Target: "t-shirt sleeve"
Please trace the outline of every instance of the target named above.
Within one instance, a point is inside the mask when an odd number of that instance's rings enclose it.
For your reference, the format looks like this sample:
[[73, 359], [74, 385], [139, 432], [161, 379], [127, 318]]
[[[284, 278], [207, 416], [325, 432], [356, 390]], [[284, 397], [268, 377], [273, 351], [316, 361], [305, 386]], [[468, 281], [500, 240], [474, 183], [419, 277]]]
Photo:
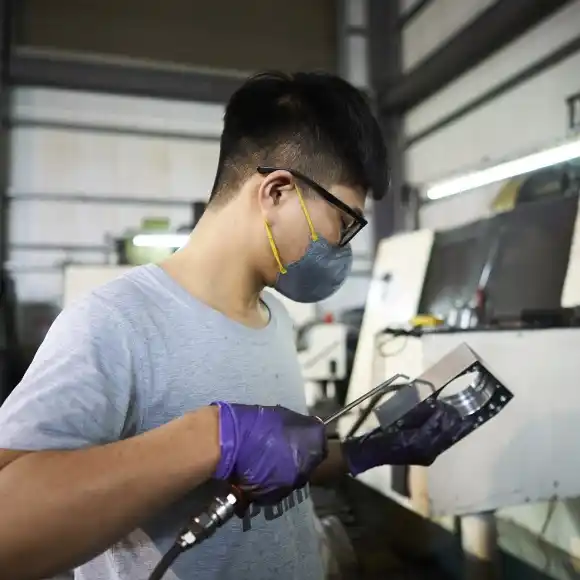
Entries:
[[132, 337], [121, 316], [103, 300], [93, 294], [74, 306], [61, 312], [51, 327], [23, 379], [0, 408], [0, 448], [25, 450], [73, 449], [112, 442], [122, 438], [132, 414], [135, 360], [131, 343]]

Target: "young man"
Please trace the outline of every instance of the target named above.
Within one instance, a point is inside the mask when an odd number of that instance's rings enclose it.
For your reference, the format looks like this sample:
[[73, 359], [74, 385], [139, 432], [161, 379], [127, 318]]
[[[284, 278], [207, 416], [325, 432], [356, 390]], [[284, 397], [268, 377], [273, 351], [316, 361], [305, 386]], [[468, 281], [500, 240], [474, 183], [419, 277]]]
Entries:
[[387, 188], [386, 153], [380, 130], [360, 92], [339, 78], [322, 74], [263, 74], [249, 80], [228, 103], [215, 183], [206, 213], [192, 233], [188, 244], [164, 263], [136, 268], [60, 313], [22, 381], [0, 410], [0, 580], [32, 580], [75, 568], [75, 578], [85, 580], [145, 580], [191, 514], [198, 512], [218, 489], [234, 478], [255, 500], [244, 518], [231, 520], [213, 538], [181, 556], [166, 577], [170, 580], [273, 580], [321, 580], [323, 575], [306, 481], [345, 466], [354, 474], [386, 462], [430, 463], [420, 452], [400, 458], [401, 446], [381, 433], [328, 451], [323, 427], [316, 418], [308, 417], [290, 321], [283, 307], [263, 288], [269, 286], [295, 301], [314, 302], [328, 297], [343, 284], [351, 264], [350, 240], [366, 223], [363, 216], [366, 192], [381, 196]]

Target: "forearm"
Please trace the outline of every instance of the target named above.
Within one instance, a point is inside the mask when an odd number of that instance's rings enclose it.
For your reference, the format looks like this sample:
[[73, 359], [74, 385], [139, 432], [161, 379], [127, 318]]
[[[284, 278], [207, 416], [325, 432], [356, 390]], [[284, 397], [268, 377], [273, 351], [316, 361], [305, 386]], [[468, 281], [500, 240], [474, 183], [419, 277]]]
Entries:
[[76, 451], [50, 451], [29, 453], [0, 470], [0, 580], [30, 580], [49, 576], [75, 566], [97, 555], [157, 512], [183, 496], [194, 487], [211, 477], [219, 460], [219, 430], [216, 409], [208, 407], [187, 415], [155, 430], [122, 442]]
[[327, 486], [348, 473], [348, 467], [343, 454], [340, 442], [336, 439], [330, 439], [328, 442], [328, 453], [327, 457], [314, 472], [310, 480], [312, 484], [320, 486]]

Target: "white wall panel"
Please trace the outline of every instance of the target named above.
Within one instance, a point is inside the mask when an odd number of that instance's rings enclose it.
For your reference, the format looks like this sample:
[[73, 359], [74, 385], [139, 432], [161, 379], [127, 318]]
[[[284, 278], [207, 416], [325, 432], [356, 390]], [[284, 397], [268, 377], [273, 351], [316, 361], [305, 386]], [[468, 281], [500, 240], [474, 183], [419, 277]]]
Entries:
[[367, 0], [347, 0], [346, 5], [346, 21], [349, 26], [358, 27], [363, 27], [367, 25]]
[[359, 88], [365, 88], [369, 86], [369, 76], [367, 62], [367, 48], [368, 44], [366, 36], [360, 35], [350, 35], [347, 39], [346, 43], [347, 51], [347, 69], [349, 72], [348, 80], [355, 86]]
[[173, 227], [187, 225], [191, 220], [191, 211], [187, 208], [166, 207], [154, 205], [142, 205], [136, 206], [62, 202], [17, 202], [13, 204], [11, 234], [13, 244], [104, 245], [106, 235], [121, 236], [127, 229], [140, 227], [142, 217], [162, 217], [170, 219]]
[[60, 306], [61, 304], [63, 288], [63, 270], [55, 269], [50, 271], [42, 272], [27, 271], [23, 272], [15, 272], [13, 276], [16, 294], [19, 302], [43, 302]]
[[416, 144], [409, 149], [407, 157], [408, 178], [414, 183], [423, 184], [478, 167], [494, 164], [553, 146], [567, 136], [567, 116], [565, 104], [565, 98], [580, 88], [580, 54], [577, 54], [524, 84], [487, 104], [455, 123]]
[[[435, 0], [419, 13], [405, 28], [402, 35], [403, 67], [405, 71], [411, 69], [432, 52], [441, 46], [457, 32], [492, 4], [496, 0]], [[407, 2], [403, 9], [409, 9], [414, 3]]]
[[[537, 60], [550, 54], [578, 35], [580, 19], [580, 0], [576, 0], [498, 52], [416, 107], [407, 114], [405, 120], [405, 131], [408, 136], [416, 134], [455, 110], [460, 106], [479, 96], [491, 87], [508, 79]], [[579, 75], [573, 75], [577, 80]], [[580, 89], [580, 84], [576, 87]]]
[[224, 105], [173, 101], [142, 97], [132, 97], [43, 88], [18, 88], [13, 92], [12, 107], [12, 116], [18, 119], [86, 123], [132, 129], [143, 129], [219, 136], [221, 132]]
[[103, 134], [65, 130], [23, 128], [13, 130], [11, 193], [57, 193], [109, 195], [162, 198], [176, 198], [193, 201], [207, 199], [213, 182], [219, 151], [218, 142], [176, 140], [125, 135]]
[[[189, 202], [207, 199], [212, 185], [219, 153], [218, 139], [222, 129], [224, 106], [48, 89], [19, 88], [13, 92], [11, 115], [16, 127], [12, 130], [11, 151], [12, 164], [10, 189], [11, 195], [79, 195], [150, 199], [153, 203], [102, 203], [14, 199], [11, 215], [11, 239], [13, 244], [96, 246], [105, 245], [107, 235], [118, 236], [131, 228], [137, 228], [144, 217], [166, 217], [176, 227], [190, 223], [191, 217]], [[65, 260], [102, 262], [106, 256], [79, 252], [16, 250], [10, 256], [20, 301], [55, 300], [62, 290], [61, 275], [57, 266]], [[179, 137], [153, 136], [123, 133], [122, 130], [161, 133], [178, 133]], [[184, 200], [184, 206], [159, 204], [163, 199]], [[104, 132], [89, 130], [93, 127], [114, 129]], [[90, 126], [87, 131], [69, 125]], [[56, 122], [61, 128], [49, 127]], [[19, 126], [19, 122], [26, 122], [27, 126]]]

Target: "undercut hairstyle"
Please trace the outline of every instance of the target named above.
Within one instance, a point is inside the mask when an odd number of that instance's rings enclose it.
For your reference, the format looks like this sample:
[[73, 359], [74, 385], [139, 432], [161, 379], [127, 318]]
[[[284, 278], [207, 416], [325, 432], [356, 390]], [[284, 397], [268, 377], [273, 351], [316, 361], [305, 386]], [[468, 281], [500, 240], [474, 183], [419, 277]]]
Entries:
[[386, 146], [379, 126], [364, 95], [345, 80], [327, 73], [298, 73], [291, 75], [278, 72], [261, 73], [249, 79], [234, 93], [226, 107], [217, 172], [210, 199], [210, 205], [226, 203], [259, 166], [270, 166], [297, 170], [325, 187], [337, 184], [360, 189], [363, 194], [370, 192], [375, 200], [385, 196], [389, 183]]

